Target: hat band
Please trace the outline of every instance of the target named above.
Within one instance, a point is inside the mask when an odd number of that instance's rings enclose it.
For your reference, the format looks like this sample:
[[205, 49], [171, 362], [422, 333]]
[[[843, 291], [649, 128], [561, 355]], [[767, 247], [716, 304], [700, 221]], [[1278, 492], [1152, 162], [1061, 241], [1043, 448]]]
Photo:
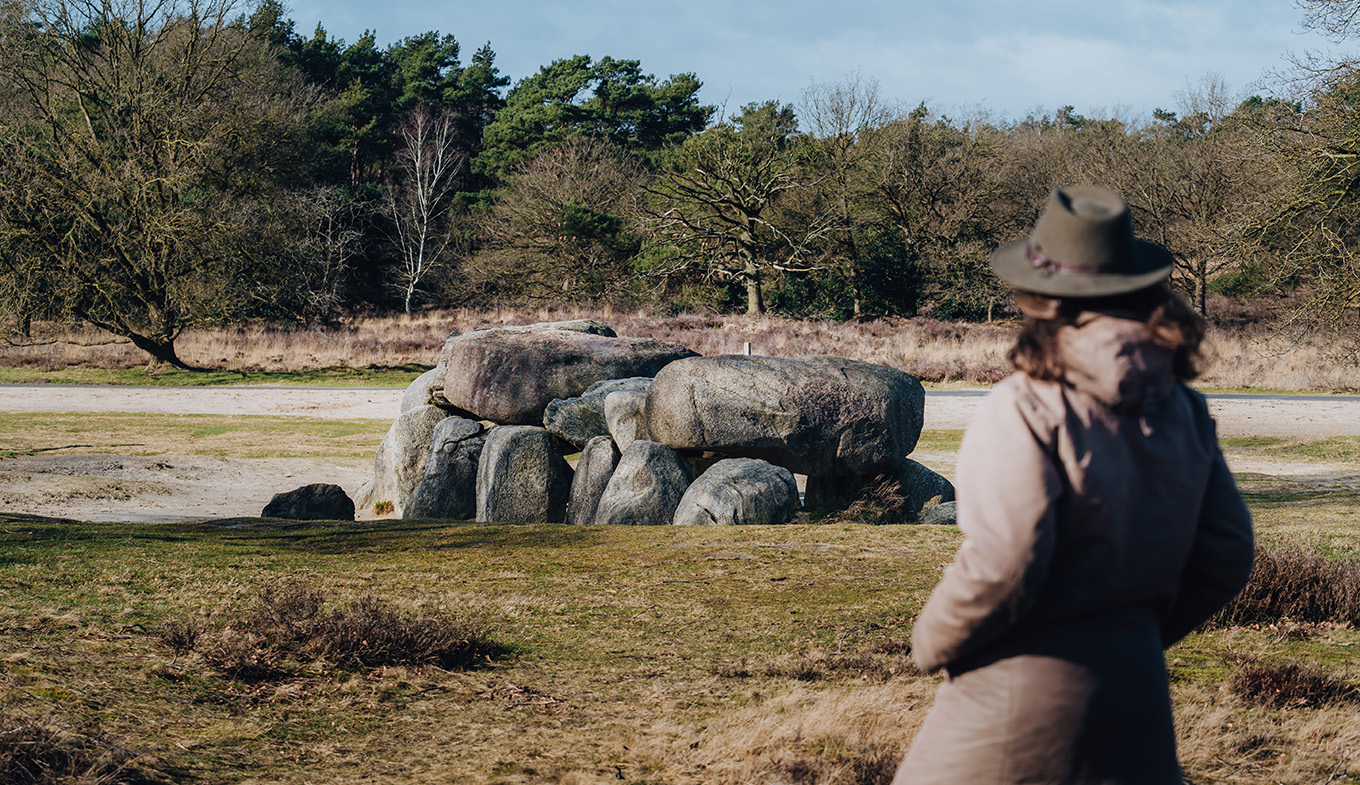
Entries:
[[1100, 265], [1077, 264], [1058, 261], [1037, 251], [1031, 244], [1026, 242], [1026, 254], [1028, 259], [1036, 269], [1040, 269], [1055, 273], [1096, 274], [1100, 273]]

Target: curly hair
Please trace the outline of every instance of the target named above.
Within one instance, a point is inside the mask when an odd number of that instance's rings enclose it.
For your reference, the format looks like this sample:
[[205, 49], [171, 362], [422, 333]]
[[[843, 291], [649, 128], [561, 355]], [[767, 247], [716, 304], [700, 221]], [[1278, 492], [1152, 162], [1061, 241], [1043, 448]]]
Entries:
[[1058, 348], [1058, 335], [1061, 328], [1075, 324], [1082, 313], [1098, 312], [1139, 320], [1147, 324], [1153, 343], [1173, 351], [1173, 373], [1178, 380], [1187, 381], [1199, 375], [1200, 348], [1206, 329], [1205, 321], [1176, 293], [1166, 284], [1158, 284], [1131, 293], [1097, 298], [1059, 298], [1016, 290], [1015, 295], [1026, 318], [1019, 337], [1007, 356], [1015, 368], [1038, 380], [1062, 381], [1066, 370]]

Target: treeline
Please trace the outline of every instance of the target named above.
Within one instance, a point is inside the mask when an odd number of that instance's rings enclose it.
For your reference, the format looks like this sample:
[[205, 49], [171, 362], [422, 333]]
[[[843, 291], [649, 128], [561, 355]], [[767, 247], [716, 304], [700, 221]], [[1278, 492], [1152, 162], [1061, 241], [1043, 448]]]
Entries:
[[[157, 360], [179, 364], [173, 344], [185, 328], [256, 317], [322, 322], [355, 310], [534, 301], [640, 303], [839, 318], [926, 313], [944, 319], [987, 319], [1006, 306], [1005, 292], [986, 270], [990, 250], [1027, 232], [1051, 187], [1072, 182], [1105, 183], [1128, 196], [1140, 233], [1167, 246], [1177, 258], [1176, 281], [1203, 311], [1210, 288], [1240, 296], [1292, 295], [1311, 323], [1352, 318], [1360, 297], [1355, 188], [1360, 158], [1360, 72], [1350, 62], [1300, 63], [1302, 92], [1289, 98], [1230, 99], [1222, 83], [1210, 77], [1149, 119], [1082, 118], [1070, 107], [1021, 121], [948, 117], [924, 105], [899, 110], [862, 77], [809, 86], [798, 105], [769, 102], [722, 110], [700, 104], [695, 74], [655, 77], [639, 61], [578, 56], [555, 61], [514, 85], [498, 71], [490, 43], [468, 55], [454, 36], [431, 31], [380, 48], [372, 32], [349, 44], [324, 32], [301, 35], [278, 0], [245, 6], [236, 0], [0, 0], [0, 299], [15, 333], [24, 336], [33, 320], [81, 320], [133, 341]], [[1305, 23], [1345, 36], [1349, 3], [1310, 0]]]

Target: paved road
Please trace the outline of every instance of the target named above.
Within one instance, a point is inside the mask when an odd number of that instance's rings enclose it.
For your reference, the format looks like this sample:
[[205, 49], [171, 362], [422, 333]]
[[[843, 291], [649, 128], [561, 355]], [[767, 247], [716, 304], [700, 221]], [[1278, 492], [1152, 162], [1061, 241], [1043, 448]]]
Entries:
[[[39, 412], [145, 412], [149, 413], [307, 416], [328, 419], [392, 419], [397, 415], [402, 389], [392, 388], [245, 386], [196, 387], [152, 387], [97, 385], [0, 385], [0, 411]], [[1209, 394], [1210, 407], [1218, 420], [1221, 436], [1274, 436], [1290, 438], [1320, 438], [1330, 436], [1360, 436], [1360, 396]], [[928, 391], [925, 428], [933, 429], [965, 428], [985, 390]]]

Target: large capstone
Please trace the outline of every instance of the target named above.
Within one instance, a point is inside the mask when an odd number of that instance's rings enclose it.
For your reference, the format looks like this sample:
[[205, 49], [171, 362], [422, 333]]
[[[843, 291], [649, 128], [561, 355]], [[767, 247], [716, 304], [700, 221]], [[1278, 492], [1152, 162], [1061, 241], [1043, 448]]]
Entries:
[[581, 448], [593, 437], [610, 435], [604, 410], [606, 398], [610, 394], [626, 392], [644, 394], [651, 382], [651, 377], [632, 377], [628, 378], [603, 380], [592, 385], [578, 397], [552, 400], [546, 407], [543, 422], [544, 427], [556, 436]]
[[759, 458], [809, 476], [874, 474], [890, 469], [896, 459], [911, 452], [918, 440], [923, 421], [924, 391], [917, 379], [893, 368], [841, 358], [816, 356], [797, 359], [729, 355], [681, 359], [660, 370], [649, 389], [644, 412], [649, 438], [678, 449], [710, 451], [735, 456]]
[[554, 438], [544, 428], [531, 426], [501, 426], [490, 429], [481, 453], [477, 476], [477, 499], [476, 520], [483, 522], [564, 522], [572, 480], [572, 470], [558, 450]]
[[691, 480], [691, 473], [688, 465], [675, 450], [655, 442], [639, 440], [633, 442], [622, 454], [620, 460], [601, 497], [594, 521], [599, 524], [642, 525], [667, 525], [672, 523], [675, 510]]
[[400, 515], [416, 486], [422, 478], [436, 425], [448, 415], [436, 406], [422, 405], [401, 413], [394, 421], [379, 446], [374, 461], [375, 478], [356, 494], [356, 505], [362, 508], [391, 505], [390, 512]]
[[794, 475], [787, 469], [758, 459], [732, 458], [719, 461], [697, 478], [686, 491], [675, 512], [673, 523], [679, 525], [745, 524], [760, 525], [787, 523], [795, 513], [798, 501], [798, 490]]
[[649, 340], [612, 337], [555, 328], [524, 330], [495, 329], [471, 332], [449, 338], [441, 361], [447, 368], [441, 395], [452, 406], [470, 412], [477, 418], [505, 424], [542, 424], [546, 407], [554, 400], [578, 397], [598, 381], [640, 376], [650, 377], [672, 361], [696, 355], [680, 345]]
[[300, 520], [336, 520], [353, 521], [355, 517], [355, 504], [339, 485], [319, 483], [305, 486], [289, 491], [275, 494], [262, 512], [262, 517], [267, 517]]
[[402, 514], [402, 518], [445, 518], [467, 520], [475, 516], [476, 508], [476, 483], [479, 461], [485, 440], [484, 428], [480, 423], [457, 417], [447, 417], [434, 428], [429, 455], [421, 480], [414, 490]]
[[582, 451], [574, 473], [565, 522], [572, 525], [583, 525], [593, 523], [601, 497], [618, 463], [621, 454], [609, 436], [597, 436], [588, 441]]

